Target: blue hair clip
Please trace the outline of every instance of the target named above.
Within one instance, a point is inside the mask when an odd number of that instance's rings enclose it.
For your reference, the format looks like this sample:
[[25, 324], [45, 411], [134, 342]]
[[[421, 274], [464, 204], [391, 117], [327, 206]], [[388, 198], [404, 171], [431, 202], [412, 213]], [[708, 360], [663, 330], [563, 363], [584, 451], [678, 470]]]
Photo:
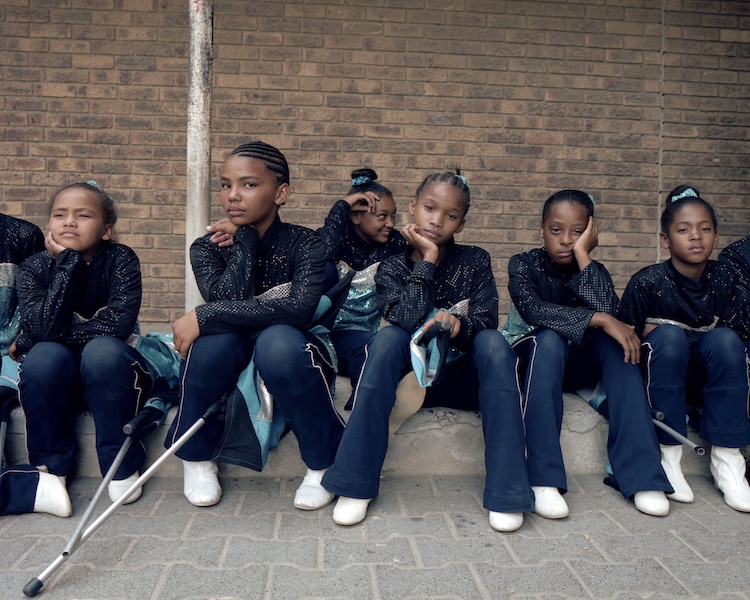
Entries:
[[684, 191], [670, 199], [670, 203], [677, 201], [684, 198], [689, 197], [700, 198], [696, 192], [693, 188], [688, 188], [684, 190]]
[[85, 182], [79, 182], [81, 183], [85, 183], [103, 193], [104, 193], [102, 189], [97, 183], [97, 182], [93, 180], [89, 180]]
[[594, 197], [590, 194], [587, 194], [587, 195], [590, 200], [593, 206], [594, 205], [595, 207], [596, 203]]
[[457, 174], [456, 176], [465, 184], [468, 189], [469, 185], [468, 180], [462, 175]]
[[372, 181], [371, 177], [365, 176], [359, 176], [357, 177], [352, 179], [352, 186], [358, 186], [363, 185]]

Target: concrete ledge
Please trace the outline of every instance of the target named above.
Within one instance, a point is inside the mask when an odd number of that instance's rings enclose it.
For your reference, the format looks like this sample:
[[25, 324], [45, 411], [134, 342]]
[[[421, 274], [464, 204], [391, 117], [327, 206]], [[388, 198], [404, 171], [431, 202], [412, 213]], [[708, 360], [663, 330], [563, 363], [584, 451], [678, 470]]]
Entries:
[[[430, 408], [421, 410], [403, 424], [389, 448], [383, 471], [385, 475], [415, 476], [420, 475], [484, 475], [484, 444], [480, 417], [477, 412], [438, 408]], [[608, 423], [580, 397], [573, 394], [566, 394], [561, 443], [567, 471], [570, 475], [596, 473], [604, 474], [608, 463], [606, 449]], [[299, 454], [298, 444], [293, 434], [288, 434], [281, 442], [279, 447], [271, 452], [265, 469], [261, 473], [231, 465], [222, 465], [222, 476], [227, 477], [261, 477], [284, 478], [301, 476], [305, 469]], [[83, 413], [78, 417], [76, 431], [80, 447], [77, 476], [100, 477], [95, 448], [95, 433], [91, 413]], [[15, 409], [11, 415], [6, 444], [6, 453], [9, 464], [24, 463], [28, 461], [25, 443], [25, 418], [21, 409]], [[146, 443], [149, 466], [164, 452], [163, 441], [168, 427], [177, 411], [173, 409], [162, 427], [150, 437]], [[683, 455], [683, 471], [689, 474], [704, 474], [708, 472], [708, 457], [685, 451]], [[348, 379], [339, 376], [337, 382], [335, 404], [346, 420], [350, 413], [342, 409], [351, 391]], [[155, 477], [182, 477], [181, 462], [175, 457], [165, 462]], [[696, 433], [692, 432], [689, 437], [694, 441], [701, 442]]]

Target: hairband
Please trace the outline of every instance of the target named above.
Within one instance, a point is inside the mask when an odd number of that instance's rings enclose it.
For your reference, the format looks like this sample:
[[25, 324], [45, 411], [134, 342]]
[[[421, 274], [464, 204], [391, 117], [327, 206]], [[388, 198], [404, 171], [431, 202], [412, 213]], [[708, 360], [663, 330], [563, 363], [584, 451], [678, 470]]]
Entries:
[[689, 187], [679, 194], [673, 197], [668, 201], [671, 203], [687, 197], [699, 198], [699, 197], [695, 190]]
[[96, 189], [101, 192], [104, 193], [102, 189], [95, 180], [89, 180], [87, 181], [79, 181], [75, 183], [81, 184], [85, 184], [95, 188]]
[[357, 177], [352, 179], [352, 186], [358, 186], [363, 185], [372, 181], [372, 179], [368, 176], [359, 176]]
[[468, 180], [463, 175], [457, 174], [456, 175], [464, 184], [468, 189], [469, 187]]
[[596, 203], [593, 196], [591, 194], [587, 194], [587, 195], [591, 202], [595, 207]]

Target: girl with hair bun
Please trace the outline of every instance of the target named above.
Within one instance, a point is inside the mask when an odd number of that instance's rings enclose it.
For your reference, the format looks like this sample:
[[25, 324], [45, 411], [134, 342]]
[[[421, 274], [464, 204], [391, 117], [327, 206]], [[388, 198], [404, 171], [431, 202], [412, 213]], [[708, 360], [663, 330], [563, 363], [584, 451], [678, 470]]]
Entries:
[[[331, 266], [335, 266], [340, 278], [352, 270], [356, 272], [346, 301], [339, 313], [330, 336], [337, 354], [339, 373], [349, 376], [352, 390], [356, 387], [365, 357], [365, 346], [379, 329], [380, 319], [375, 298], [375, 274], [381, 261], [404, 250], [407, 242], [395, 228], [396, 206], [391, 191], [376, 181], [377, 173], [371, 169], [364, 168], [353, 171], [351, 175], [351, 186], [346, 196], [334, 204], [323, 226], [318, 231], [326, 244], [327, 260]], [[353, 391], [345, 407], [351, 409], [354, 395]]]
[[[742, 331], [741, 312], [748, 301], [735, 273], [727, 265], [708, 259], [718, 243], [716, 217], [713, 207], [702, 198], [695, 187], [681, 184], [669, 194], [661, 219], [660, 245], [671, 253], [669, 260], [642, 269], [632, 277], [623, 295], [620, 318], [631, 326], [642, 339], [641, 365], [648, 398], [651, 406], [665, 413], [665, 423], [683, 435], [687, 435], [686, 410], [688, 405], [702, 405], [700, 436], [712, 445], [710, 467], [715, 486], [723, 493], [725, 502], [736, 511], [750, 512], [750, 486], [745, 478], [746, 464], [740, 449], [750, 443], [750, 422], [748, 418], [748, 374], [745, 349], [738, 333]], [[675, 491], [669, 498], [681, 502], [691, 503], [695, 497], [681, 470], [682, 446], [660, 430], [659, 435], [662, 464]]]

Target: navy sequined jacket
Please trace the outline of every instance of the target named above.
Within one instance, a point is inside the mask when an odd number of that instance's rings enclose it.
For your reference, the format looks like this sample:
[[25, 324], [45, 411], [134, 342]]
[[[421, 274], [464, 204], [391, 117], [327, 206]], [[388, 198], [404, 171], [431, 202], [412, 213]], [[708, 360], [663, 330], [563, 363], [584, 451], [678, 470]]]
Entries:
[[610, 274], [601, 263], [593, 261], [585, 268], [579, 271], [577, 264], [566, 266], [556, 264], [542, 247], [514, 256], [509, 260], [509, 291], [513, 305], [522, 319], [529, 327], [525, 333], [539, 327], [551, 329], [577, 345], [581, 344], [593, 314], [599, 312], [615, 315], [618, 309], [618, 298]]
[[[195, 308], [201, 335], [232, 332], [255, 333], [274, 324], [287, 324], [299, 328], [305, 328], [311, 320], [324, 288], [325, 249], [323, 242], [315, 232], [305, 227], [284, 223], [277, 217], [261, 240], [256, 229], [247, 226], [239, 228], [234, 235], [234, 244], [224, 249], [210, 241], [211, 234], [198, 238], [192, 245], [190, 251], [191, 263], [199, 289], [206, 303]], [[255, 298], [280, 284], [289, 284], [288, 292], [272, 298]]]
[[741, 288], [742, 294], [740, 298], [740, 335], [746, 340], [750, 339], [750, 235], [733, 243], [725, 248], [719, 255], [718, 261], [732, 267], [737, 277], [737, 281]]
[[335, 263], [343, 261], [357, 272], [373, 264], [405, 250], [407, 245], [400, 233], [393, 230], [386, 244], [369, 244], [358, 235], [350, 218], [350, 206], [346, 201], [340, 200], [335, 203], [325, 221], [325, 225], [317, 230], [319, 234], [325, 242], [327, 259]]
[[740, 308], [742, 292], [731, 269], [717, 261], [709, 260], [700, 279], [695, 281], [680, 274], [670, 260], [641, 269], [633, 276], [624, 291], [619, 318], [624, 322], [633, 325], [637, 334], [642, 335], [647, 319], [667, 320], [676, 322], [694, 330], [717, 326], [730, 327], [740, 333]]
[[6, 215], [0, 213], [0, 352], [4, 356], [20, 331], [20, 312], [18, 308], [18, 299], [15, 282], [19, 264], [25, 259], [44, 249], [44, 237], [39, 227], [29, 222]]
[[31, 256], [21, 264], [17, 277], [17, 286], [21, 316], [22, 331], [16, 342], [19, 353], [27, 353], [35, 343], [42, 341], [54, 341], [79, 349], [94, 338], [105, 335], [113, 336], [124, 341], [135, 331], [142, 297], [141, 275], [139, 261], [134, 251], [127, 246], [106, 241], [88, 264], [77, 251], [65, 248], [54, 260], [46, 250]]
[[489, 328], [496, 329], [498, 325], [498, 297], [489, 254], [481, 248], [455, 244], [452, 240], [438, 266], [426, 261], [415, 262], [409, 257], [407, 251], [387, 259], [381, 263], [375, 278], [377, 289], [377, 300], [379, 311], [387, 321], [413, 333], [425, 322], [433, 309], [446, 309], [458, 305], [454, 313], [462, 323], [459, 333], [450, 343], [457, 349], [465, 351], [478, 331]]

